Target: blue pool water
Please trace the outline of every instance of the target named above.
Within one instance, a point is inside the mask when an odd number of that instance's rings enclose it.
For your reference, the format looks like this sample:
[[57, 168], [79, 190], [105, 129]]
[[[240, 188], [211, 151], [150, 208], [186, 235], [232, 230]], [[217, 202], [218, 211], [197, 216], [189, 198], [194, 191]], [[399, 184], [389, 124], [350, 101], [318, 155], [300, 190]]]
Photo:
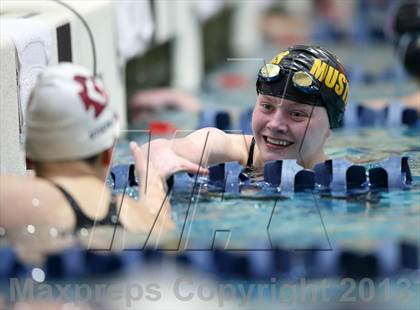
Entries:
[[[275, 245], [291, 249], [315, 248], [328, 249], [336, 246], [360, 249], [379, 246], [391, 240], [398, 241], [419, 242], [420, 208], [419, 200], [420, 188], [420, 156], [418, 139], [419, 129], [401, 128], [388, 129], [366, 128], [348, 130], [344, 129], [335, 132], [327, 145], [326, 151], [331, 158], [345, 158], [369, 168], [392, 155], [408, 156], [411, 170], [414, 179], [411, 190], [386, 191], [344, 199], [325, 197], [310, 193], [299, 193], [279, 199], [264, 199], [248, 197], [231, 199], [221, 194], [211, 198], [205, 194], [194, 194], [192, 202], [186, 194], [182, 198], [172, 197], [173, 209], [172, 215], [177, 224], [177, 228], [168, 239], [176, 242], [182, 237], [182, 242], [188, 239], [186, 248], [196, 248], [200, 249], [211, 248], [215, 231], [220, 230], [214, 241], [217, 246], [233, 249], [268, 249]], [[130, 156], [127, 152], [127, 141], [121, 141], [118, 150], [120, 163], [130, 163]], [[145, 134], [130, 134], [130, 138], [143, 141]], [[173, 248], [173, 242], [168, 246], [163, 244], [163, 248]]]

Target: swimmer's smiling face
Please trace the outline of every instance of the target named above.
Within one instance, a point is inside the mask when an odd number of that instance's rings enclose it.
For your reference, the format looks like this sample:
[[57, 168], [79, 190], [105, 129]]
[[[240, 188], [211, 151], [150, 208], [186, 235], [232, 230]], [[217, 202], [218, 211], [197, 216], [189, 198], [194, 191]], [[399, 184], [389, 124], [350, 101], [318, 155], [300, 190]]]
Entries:
[[[316, 163], [321, 162], [326, 159], [323, 148], [326, 140], [330, 133], [328, 117], [324, 107], [313, 106], [277, 97], [260, 94], [257, 99], [256, 105], [253, 112], [252, 125], [254, 136], [263, 161], [287, 159], [295, 159], [306, 168], [312, 168]], [[302, 146], [301, 145], [307, 125], [308, 127]]]

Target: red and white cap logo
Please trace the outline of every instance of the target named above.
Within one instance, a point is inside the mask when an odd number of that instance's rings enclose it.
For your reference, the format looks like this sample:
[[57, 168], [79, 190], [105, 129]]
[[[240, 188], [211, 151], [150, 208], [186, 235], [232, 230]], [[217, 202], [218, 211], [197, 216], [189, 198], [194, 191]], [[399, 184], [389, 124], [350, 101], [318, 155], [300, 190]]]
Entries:
[[96, 119], [102, 112], [107, 104], [109, 98], [107, 94], [102, 87], [102, 86], [97, 83], [94, 78], [89, 78], [79, 75], [74, 77], [74, 80], [78, 82], [82, 86], [82, 90], [78, 93], [83, 102], [85, 106], [86, 110], [88, 110], [93, 107], [95, 114]]

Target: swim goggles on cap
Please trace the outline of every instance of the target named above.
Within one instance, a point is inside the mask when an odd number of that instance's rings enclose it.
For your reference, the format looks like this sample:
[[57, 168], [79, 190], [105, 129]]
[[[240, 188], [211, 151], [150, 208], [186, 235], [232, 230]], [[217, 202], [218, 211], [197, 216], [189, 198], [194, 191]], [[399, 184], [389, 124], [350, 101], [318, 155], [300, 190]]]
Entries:
[[304, 71], [300, 71], [294, 72], [287, 70], [277, 64], [273, 64], [265, 64], [260, 70], [258, 76], [261, 82], [272, 82], [280, 79], [287, 75], [292, 76], [292, 80], [293, 86], [302, 92], [309, 94], [314, 94], [320, 91], [319, 87], [313, 78], [310, 74]]

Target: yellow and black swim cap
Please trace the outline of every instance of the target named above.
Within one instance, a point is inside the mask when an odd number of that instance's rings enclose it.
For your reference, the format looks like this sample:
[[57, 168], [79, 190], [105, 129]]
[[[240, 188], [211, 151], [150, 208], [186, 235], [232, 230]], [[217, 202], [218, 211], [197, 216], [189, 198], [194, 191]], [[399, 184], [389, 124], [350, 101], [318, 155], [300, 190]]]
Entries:
[[344, 68], [335, 55], [322, 48], [315, 46], [295, 45], [280, 53], [272, 59], [271, 63], [265, 65], [260, 69], [256, 85], [258, 94], [270, 95], [302, 103], [318, 106], [322, 106], [326, 108], [330, 124], [330, 128], [338, 128], [344, 113], [349, 93], [349, 87], [348, 80], [345, 74]]

